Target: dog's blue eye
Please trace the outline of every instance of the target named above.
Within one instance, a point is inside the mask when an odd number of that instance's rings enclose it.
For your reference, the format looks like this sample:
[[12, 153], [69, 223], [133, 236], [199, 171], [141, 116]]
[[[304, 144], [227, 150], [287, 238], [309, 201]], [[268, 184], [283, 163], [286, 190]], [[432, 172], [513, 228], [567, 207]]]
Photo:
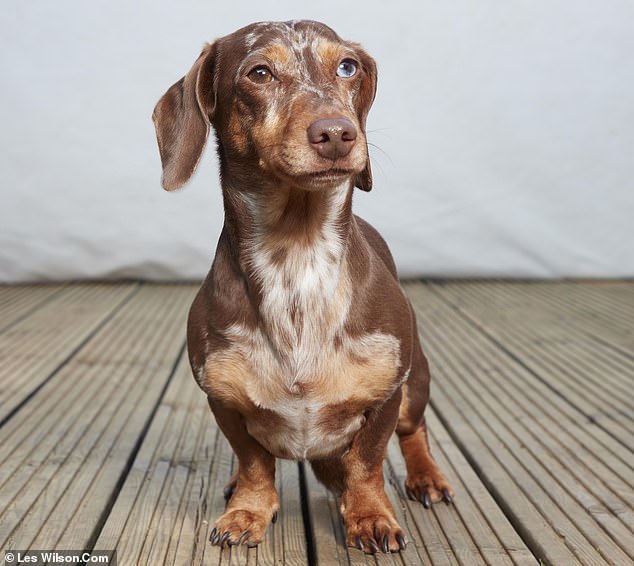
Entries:
[[250, 80], [256, 83], [261, 84], [271, 82], [274, 78], [272, 71], [268, 67], [261, 65], [252, 69], [247, 75]]
[[349, 78], [355, 75], [357, 71], [357, 63], [350, 59], [344, 59], [339, 65], [337, 72], [337, 76], [345, 78]]

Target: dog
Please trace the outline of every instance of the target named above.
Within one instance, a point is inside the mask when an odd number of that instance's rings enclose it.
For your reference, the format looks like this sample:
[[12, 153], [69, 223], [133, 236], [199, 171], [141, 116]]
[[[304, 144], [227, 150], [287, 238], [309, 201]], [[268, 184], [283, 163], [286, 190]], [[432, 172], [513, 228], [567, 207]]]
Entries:
[[373, 184], [364, 124], [376, 91], [376, 64], [360, 45], [344, 41], [328, 26], [314, 21], [257, 22], [206, 45], [190, 71], [163, 94], [153, 113], [166, 190], [178, 189], [191, 177], [201, 157], [211, 126], [216, 131], [225, 219], [212, 266], [189, 312], [187, 342], [192, 371], [237, 459], [238, 468], [226, 487], [226, 511], [216, 522], [209, 538], [214, 545], [260, 544], [268, 524], [276, 519], [279, 505], [275, 484], [275, 458], [309, 461], [318, 480], [340, 496], [347, 543], [367, 553], [400, 551], [408, 542], [384, 490], [383, 464], [389, 438], [396, 431], [407, 467], [406, 494], [427, 506], [438, 501], [452, 502], [455, 493], [430, 454], [423, 413], [429, 398], [429, 367], [419, 342], [414, 312], [398, 282], [395, 264], [386, 243], [372, 226], [352, 213], [353, 188], [369, 191]]

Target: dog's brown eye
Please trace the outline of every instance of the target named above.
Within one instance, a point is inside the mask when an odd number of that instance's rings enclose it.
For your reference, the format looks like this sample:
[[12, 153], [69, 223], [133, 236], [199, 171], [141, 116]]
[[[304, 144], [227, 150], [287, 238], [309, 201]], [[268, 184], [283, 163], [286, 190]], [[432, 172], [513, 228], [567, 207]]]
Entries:
[[344, 59], [339, 65], [337, 72], [337, 76], [345, 78], [349, 78], [355, 75], [357, 71], [357, 63], [351, 59]]
[[256, 83], [261, 84], [271, 82], [274, 78], [272, 73], [270, 69], [264, 65], [260, 65], [252, 69], [247, 75], [250, 80]]

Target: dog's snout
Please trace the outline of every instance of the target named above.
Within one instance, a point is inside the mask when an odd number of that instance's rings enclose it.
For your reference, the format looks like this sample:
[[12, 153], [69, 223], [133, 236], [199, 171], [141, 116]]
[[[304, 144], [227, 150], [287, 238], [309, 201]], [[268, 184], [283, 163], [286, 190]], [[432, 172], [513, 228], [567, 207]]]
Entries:
[[357, 130], [355, 126], [351, 121], [344, 118], [323, 118], [315, 121], [307, 128], [308, 139], [313, 148], [323, 157], [333, 160], [348, 155], [352, 149], [356, 141], [357, 135]]

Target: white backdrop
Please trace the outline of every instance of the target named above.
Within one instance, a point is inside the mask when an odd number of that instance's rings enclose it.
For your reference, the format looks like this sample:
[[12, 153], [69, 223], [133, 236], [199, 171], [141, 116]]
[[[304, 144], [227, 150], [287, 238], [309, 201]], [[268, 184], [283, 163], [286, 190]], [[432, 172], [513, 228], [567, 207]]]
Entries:
[[101, 277], [140, 277], [158, 279], [195, 279], [206, 274], [223, 220], [214, 146], [210, 143], [196, 178], [183, 190], [169, 195], [160, 188], [160, 163], [150, 116], [159, 96], [188, 70], [204, 43], [254, 20], [307, 18], [325, 21], [347, 39], [360, 41], [379, 62], [379, 93], [368, 122], [375, 181], [374, 192], [356, 195], [355, 210], [378, 227], [390, 243], [403, 276], [634, 277], [634, 3], [627, 0], [480, 0], [433, 1], [323, 0], [314, 3], [245, 1], [231, 4], [210, 1], [32, 0], [4, 4], [0, 24], [1, 87], [0, 92], [0, 281], [48, 280]]

